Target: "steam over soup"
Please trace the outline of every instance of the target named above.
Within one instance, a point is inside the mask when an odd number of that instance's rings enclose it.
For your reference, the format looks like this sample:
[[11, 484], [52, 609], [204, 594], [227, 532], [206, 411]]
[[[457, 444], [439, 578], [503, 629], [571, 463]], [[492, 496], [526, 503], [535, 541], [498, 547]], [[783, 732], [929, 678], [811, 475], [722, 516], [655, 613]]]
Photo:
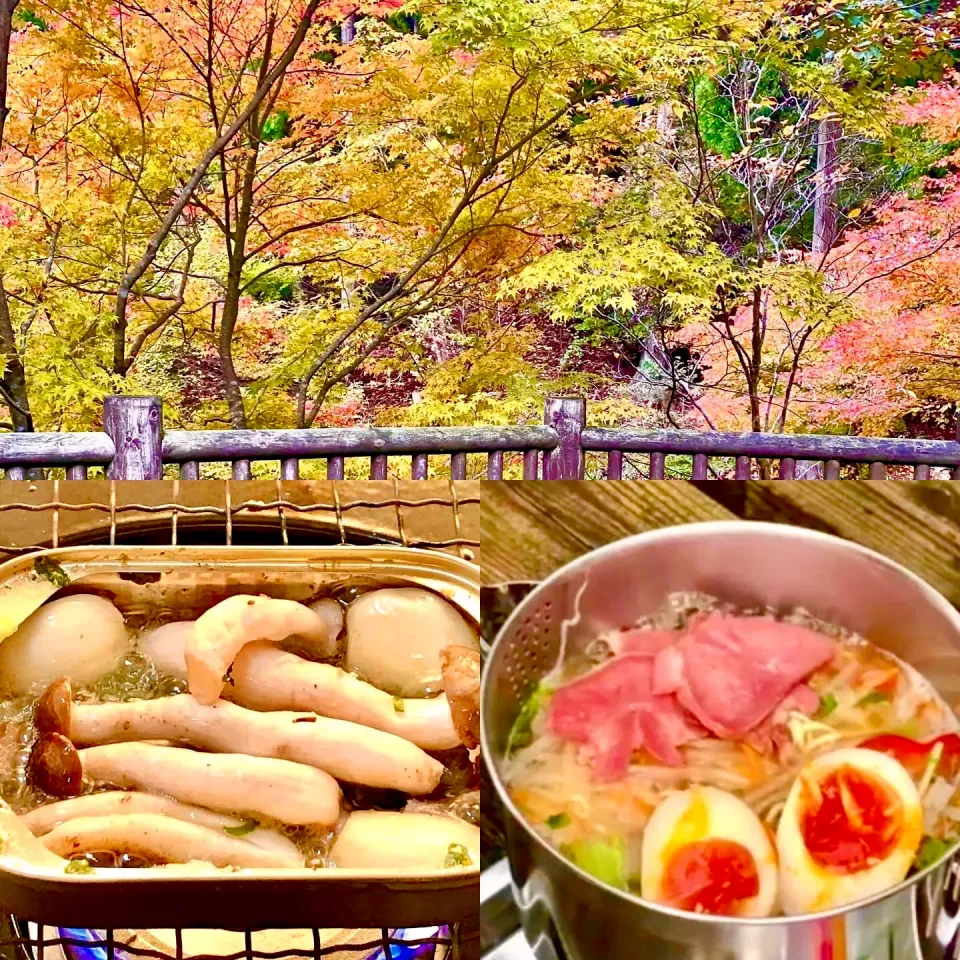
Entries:
[[862, 638], [798, 612], [780, 619], [768, 611], [737, 611], [703, 595], [676, 594], [652, 617], [596, 638], [584, 656], [560, 663], [527, 698], [510, 734], [504, 778], [513, 801], [534, 828], [577, 866], [607, 883], [656, 903], [693, 912], [749, 917], [815, 912], [850, 903], [890, 888], [938, 858], [960, 840], [960, 726], [953, 712], [914, 669]]

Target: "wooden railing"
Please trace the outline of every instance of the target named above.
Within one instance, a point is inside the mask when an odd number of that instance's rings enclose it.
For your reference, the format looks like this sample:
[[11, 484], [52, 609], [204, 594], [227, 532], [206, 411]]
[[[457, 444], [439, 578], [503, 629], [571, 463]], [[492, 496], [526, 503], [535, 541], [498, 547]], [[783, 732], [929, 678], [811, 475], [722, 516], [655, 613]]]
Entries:
[[467, 455], [485, 455], [487, 479], [503, 478], [505, 456], [522, 463], [522, 479], [583, 479], [588, 458], [599, 458], [606, 479], [621, 479], [625, 474], [660, 479], [668, 477], [668, 456], [684, 457], [684, 474], [699, 480], [721, 475], [745, 479], [756, 474], [759, 463], [779, 479], [795, 479], [798, 462], [819, 464], [823, 479], [840, 479], [844, 466], [864, 465], [868, 479], [886, 479], [890, 465], [911, 468], [914, 479], [930, 479], [932, 467], [948, 468], [953, 479], [960, 479], [960, 441], [884, 439], [811, 435], [588, 428], [585, 400], [574, 397], [547, 397], [542, 426], [182, 431], [163, 432], [161, 400], [151, 397], [110, 397], [105, 401], [103, 432], [69, 433], [0, 434], [0, 463], [7, 479], [30, 479], [41, 468], [62, 467], [68, 479], [86, 479], [90, 467], [102, 466], [110, 479], [160, 479], [166, 466], [177, 466], [181, 479], [199, 479], [202, 463], [229, 463], [234, 479], [250, 479], [253, 461], [279, 461], [279, 478], [297, 479], [302, 459], [324, 459], [328, 479], [344, 479], [347, 458], [368, 459], [370, 479], [387, 478], [390, 457], [409, 457], [412, 479], [427, 479], [432, 457], [448, 459], [449, 473], [454, 480], [467, 477]]

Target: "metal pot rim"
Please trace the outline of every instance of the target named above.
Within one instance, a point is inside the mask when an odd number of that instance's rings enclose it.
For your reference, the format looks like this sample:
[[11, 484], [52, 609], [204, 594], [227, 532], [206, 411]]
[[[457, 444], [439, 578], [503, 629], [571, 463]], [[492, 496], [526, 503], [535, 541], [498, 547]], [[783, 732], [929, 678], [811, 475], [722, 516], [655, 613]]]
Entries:
[[[621, 549], [625, 543], [641, 541], [648, 545], [700, 536], [738, 536], [747, 532], [771, 534], [791, 539], [842, 545], [846, 549], [891, 569], [898, 575], [909, 580], [960, 629], [960, 615], [944, 597], [924, 580], [902, 565], [871, 549], [827, 533], [776, 523], [745, 520], [720, 520], [678, 524], [624, 537], [586, 553], [561, 567], [544, 580], [517, 605], [496, 636], [491, 647], [490, 656], [494, 656], [502, 638], [526, 612], [540, 594], [554, 583], [590, 566], [597, 558]], [[893, 897], [916, 886], [948, 860], [960, 846], [960, 841], [928, 867], [888, 889], [863, 899], [830, 910], [795, 915], [759, 918], [742, 918], [693, 913], [654, 903], [630, 892], [605, 884], [564, 857], [534, 829], [516, 807], [504, 786], [499, 772], [491, 762], [486, 765], [499, 799], [511, 820], [562, 868], [578, 874], [580, 878], [629, 904], [684, 921], [710, 924], [761, 927], [798, 924], [834, 918]], [[489, 671], [484, 671], [481, 681], [481, 748], [483, 757], [490, 756], [486, 702], [490, 696]]]

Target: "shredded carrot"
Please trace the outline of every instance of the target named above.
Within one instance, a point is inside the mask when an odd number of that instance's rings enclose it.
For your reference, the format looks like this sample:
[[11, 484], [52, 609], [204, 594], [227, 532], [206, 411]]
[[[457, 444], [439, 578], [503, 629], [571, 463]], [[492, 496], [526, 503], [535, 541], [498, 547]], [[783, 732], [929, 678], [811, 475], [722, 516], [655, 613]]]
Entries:
[[750, 780], [751, 784], [757, 783], [764, 779], [766, 774], [762, 757], [752, 746], [742, 741], [739, 745], [742, 761], [740, 765], [740, 771]]

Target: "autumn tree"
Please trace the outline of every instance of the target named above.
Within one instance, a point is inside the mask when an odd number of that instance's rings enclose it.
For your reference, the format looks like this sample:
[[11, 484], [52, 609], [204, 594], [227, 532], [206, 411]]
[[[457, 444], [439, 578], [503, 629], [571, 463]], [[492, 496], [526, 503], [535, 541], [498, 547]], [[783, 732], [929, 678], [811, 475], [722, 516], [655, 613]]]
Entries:
[[[868, 202], [878, 203], [897, 183], [875, 156], [882, 145], [895, 155], [909, 150], [910, 140], [900, 143], [895, 106], [897, 86], [925, 75], [939, 77], [952, 58], [946, 46], [953, 18], [920, 20], [897, 3], [827, 4], [813, 8], [793, 4], [764, 6], [762, 24], [680, 72], [648, 100], [651, 114], [660, 100], [671, 104], [680, 121], [675, 135], [634, 162], [628, 185], [596, 219], [573, 250], [559, 252], [534, 266], [520, 284], [549, 291], [552, 271], [561, 271], [563, 286], [550, 297], [555, 315], [573, 320], [587, 333], [643, 340], [653, 330], [665, 348], [684, 343], [701, 353], [700, 422], [760, 430], [785, 430], [805, 351], [844, 316], [844, 299], [834, 295], [824, 271], [825, 255], [843, 223], [836, 206], [842, 199], [854, 221]], [[687, 238], [680, 257], [671, 260], [662, 246], [670, 235]], [[639, 210], [633, 218], [622, 216], [625, 202]], [[621, 251], [612, 272], [608, 266], [614, 249]]]

